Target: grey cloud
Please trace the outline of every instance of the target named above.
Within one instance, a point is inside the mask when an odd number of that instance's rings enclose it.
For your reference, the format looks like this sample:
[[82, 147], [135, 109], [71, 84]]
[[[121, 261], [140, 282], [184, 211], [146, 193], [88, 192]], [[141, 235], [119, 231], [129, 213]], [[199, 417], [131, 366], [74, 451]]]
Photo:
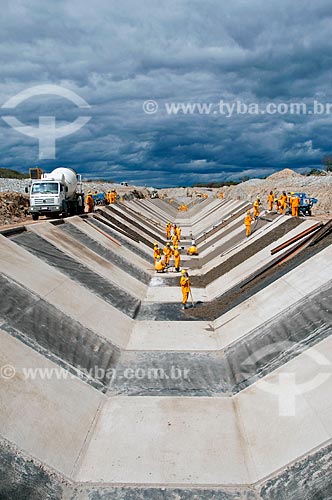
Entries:
[[[111, 177], [122, 181], [124, 177], [149, 185], [153, 182], [160, 185], [193, 183], [197, 180], [219, 180], [240, 177], [245, 171], [255, 175], [266, 175], [280, 167], [302, 168], [321, 165], [321, 157], [330, 152], [331, 116], [274, 115], [270, 116], [240, 115], [227, 119], [223, 116], [167, 116], [163, 109], [166, 102], [217, 102], [222, 99], [232, 102], [239, 100], [247, 102], [311, 102], [315, 98], [323, 102], [332, 102], [332, 41], [330, 36], [332, 24], [332, 6], [330, 1], [307, 2], [302, 0], [271, 2], [261, 0], [222, 2], [218, 0], [173, 0], [157, 2], [151, 0], [97, 1], [48, 1], [32, 0], [25, 2], [15, 0], [4, 7], [0, 23], [0, 58], [1, 64], [0, 105], [19, 91], [33, 85], [52, 83], [72, 89], [89, 102], [92, 119], [80, 132], [57, 142], [57, 160], [40, 162], [46, 170], [60, 164], [74, 166], [88, 177]], [[38, 163], [38, 150], [36, 141], [16, 133], [0, 120], [2, 166], [27, 168]], [[72, 121], [80, 113], [73, 105], [61, 99], [36, 97], [21, 105], [14, 114], [26, 123], [37, 123], [39, 115], [55, 114], [59, 124]], [[161, 111], [154, 116], [143, 114], [142, 105], [145, 99], [158, 100]]]

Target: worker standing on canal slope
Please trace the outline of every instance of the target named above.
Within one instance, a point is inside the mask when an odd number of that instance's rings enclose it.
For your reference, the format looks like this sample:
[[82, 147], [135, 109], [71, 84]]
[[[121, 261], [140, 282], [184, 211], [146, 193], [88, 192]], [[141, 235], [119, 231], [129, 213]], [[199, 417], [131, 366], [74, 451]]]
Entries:
[[161, 258], [161, 253], [160, 249], [158, 245], [158, 243], [154, 243], [154, 263], [156, 263], [156, 260], [159, 258]]
[[190, 282], [188, 274], [186, 270], [182, 270], [182, 275], [180, 279], [180, 284], [182, 292], [182, 299], [183, 309], [187, 309], [187, 302], [190, 291]]
[[165, 262], [166, 266], [168, 266], [171, 258], [173, 254], [173, 251], [171, 247], [169, 241], [164, 248], [163, 251], [163, 253], [165, 257]]
[[177, 236], [177, 240], [180, 241], [181, 239], [181, 229], [180, 227], [176, 227], [175, 234]]
[[179, 272], [180, 268], [180, 253], [177, 245], [175, 246], [174, 247], [174, 263], [175, 271], [178, 272]]
[[165, 272], [166, 265], [164, 261], [159, 257], [158, 257], [155, 262], [155, 270], [160, 273], [163, 272]]
[[259, 216], [259, 208], [261, 204], [260, 202], [260, 198], [258, 196], [253, 205], [254, 213], [253, 215], [255, 219], [256, 218]]
[[166, 239], [169, 240], [171, 235], [171, 224], [169, 220], [166, 226], [165, 233], [166, 231]]
[[249, 237], [251, 233], [251, 222], [254, 220], [251, 215], [251, 211], [249, 210], [248, 210], [244, 220], [244, 222], [246, 230], [246, 237]]
[[191, 246], [189, 247], [187, 251], [187, 255], [193, 256], [192, 255], [198, 256], [196, 255], [198, 255], [198, 251], [195, 240], [192, 240]]

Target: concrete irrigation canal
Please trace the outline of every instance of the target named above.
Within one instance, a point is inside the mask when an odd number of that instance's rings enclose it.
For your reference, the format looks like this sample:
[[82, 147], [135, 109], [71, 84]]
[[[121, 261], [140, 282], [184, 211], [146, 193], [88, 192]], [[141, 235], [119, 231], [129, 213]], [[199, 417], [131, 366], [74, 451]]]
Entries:
[[[177, 210], [183, 200], [141, 199], [100, 207], [93, 213], [19, 226], [0, 232], [0, 330], [1, 404], [0, 419], [1, 441], [0, 500], [326, 500], [332, 497], [332, 221], [263, 212], [252, 225], [252, 234], [246, 238], [243, 220], [250, 205], [244, 201], [207, 198], [190, 203], [188, 211]], [[165, 226], [170, 221], [180, 227], [180, 269], [177, 273], [172, 258], [166, 272], [156, 273], [153, 257], [155, 242], [162, 250], [166, 242]], [[186, 309], [182, 306], [181, 269], [188, 270], [191, 289]], [[197, 245], [198, 255], [187, 255], [192, 244]]]

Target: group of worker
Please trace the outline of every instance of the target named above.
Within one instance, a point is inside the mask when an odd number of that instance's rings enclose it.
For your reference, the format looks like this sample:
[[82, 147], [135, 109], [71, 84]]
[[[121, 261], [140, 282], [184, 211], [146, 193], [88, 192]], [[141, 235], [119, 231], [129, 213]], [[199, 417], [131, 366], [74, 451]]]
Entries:
[[300, 198], [294, 191], [287, 194], [284, 190], [279, 197], [278, 199], [273, 192], [274, 191], [270, 191], [267, 199], [269, 211], [272, 211], [274, 206], [277, 212], [277, 213], [281, 214], [285, 213], [288, 208], [291, 209], [292, 216], [298, 217], [299, 213], [299, 209], [301, 202]]
[[[174, 223], [173, 225], [169, 220], [165, 226], [166, 243], [164, 247], [160, 248], [157, 242], [154, 243], [154, 264], [156, 272], [160, 273], [164, 273], [170, 265], [171, 259], [174, 258], [174, 268], [176, 272], [180, 272], [180, 264], [181, 260], [179, 244], [181, 239], [181, 228]], [[185, 310], [187, 307], [187, 303], [190, 292], [190, 282], [188, 273], [184, 268], [181, 272], [180, 284], [182, 293], [182, 305]], [[187, 250], [187, 255], [198, 255], [197, 247], [195, 242], [192, 238], [191, 246]]]
[[154, 243], [154, 258], [155, 270], [158, 272], [165, 272], [166, 268], [169, 266], [171, 258], [174, 257], [174, 267], [176, 272], [179, 272], [180, 268], [180, 257], [179, 244], [181, 237], [181, 228], [174, 224], [172, 225], [169, 220], [165, 228], [166, 238], [167, 242], [163, 249], [162, 254], [160, 249], [158, 243]]
[[[98, 196], [98, 194], [97, 190], [93, 195], [91, 190], [89, 190], [86, 197], [85, 201], [86, 207], [86, 212], [91, 213], [94, 211], [94, 206], [96, 205], [96, 201], [99, 195], [100, 197], [101, 195], [101, 200], [103, 200], [101, 192]], [[115, 189], [110, 190], [112, 191], [107, 191], [105, 194], [105, 200], [108, 204], [112, 204], [116, 203], [117, 199], [117, 193]], [[97, 203], [98, 205], [98, 200]]]
[[[277, 199], [275, 195], [271, 190], [267, 198], [268, 210], [272, 211], [275, 206], [276, 212], [281, 215], [285, 213], [288, 208], [290, 208], [292, 216], [298, 217], [299, 213], [299, 208], [301, 203], [300, 198], [295, 192], [292, 192], [287, 194], [284, 190]], [[261, 202], [259, 197], [257, 197], [253, 204], [253, 215], [248, 209], [244, 219], [244, 223], [246, 230], [246, 237], [249, 237], [251, 234], [251, 223], [259, 217]]]
[[113, 204], [116, 203], [117, 199], [117, 193], [115, 189], [110, 190], [112, 191], [107, 191], [105, 196], [106, 200], [109, 204]]

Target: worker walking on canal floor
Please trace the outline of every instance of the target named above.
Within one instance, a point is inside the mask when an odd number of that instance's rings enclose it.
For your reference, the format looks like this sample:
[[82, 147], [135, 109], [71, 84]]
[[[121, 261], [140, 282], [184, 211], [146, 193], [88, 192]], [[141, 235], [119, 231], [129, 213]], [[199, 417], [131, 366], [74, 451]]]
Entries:
[[182, 294], [182, 299], [183, 309], [187, 309], [187, 303], [190, 291], [191, 291], [190, 287], [190, 283], [189, 276], [186, 270], [182, 270], [182, 275], [180, 279], [180, 283]]

